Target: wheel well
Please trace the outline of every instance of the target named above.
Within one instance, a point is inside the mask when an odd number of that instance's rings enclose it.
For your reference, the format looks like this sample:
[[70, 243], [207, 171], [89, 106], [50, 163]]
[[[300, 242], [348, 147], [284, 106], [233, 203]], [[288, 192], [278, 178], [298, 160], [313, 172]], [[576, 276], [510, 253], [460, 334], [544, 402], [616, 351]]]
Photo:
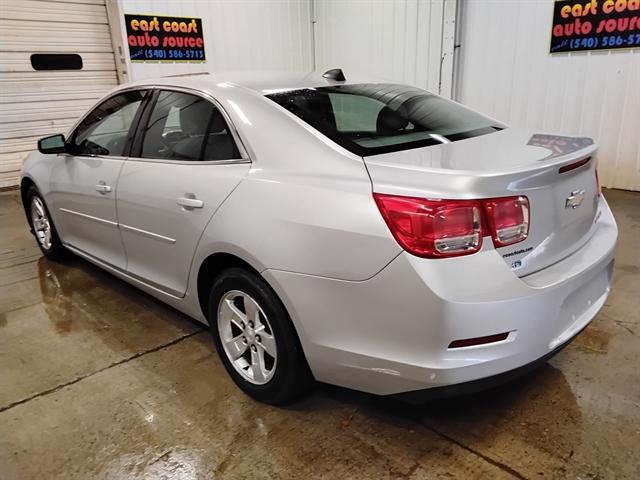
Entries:
[[215, 253], [206, 258], [201, 265], [198, 273], [197, 286], [197, 290], [199, 303], [202, 313], [206, 318], [208, 307], [208, 298], [211, 287], [217, 275], [226, 269], [233, 267], [237, 267], [246, 269], [260, 276], [258, 271], [245, 261], [234, 255], [226, 253]]
[[28, 221], [29, 220], [29, 216], [27, 204], [27, 195], [28, 191], [31, 187], [36, 185], [29, 177], [24, 177], [21, 182], [20, 187], [21, 197], [23, 208]]

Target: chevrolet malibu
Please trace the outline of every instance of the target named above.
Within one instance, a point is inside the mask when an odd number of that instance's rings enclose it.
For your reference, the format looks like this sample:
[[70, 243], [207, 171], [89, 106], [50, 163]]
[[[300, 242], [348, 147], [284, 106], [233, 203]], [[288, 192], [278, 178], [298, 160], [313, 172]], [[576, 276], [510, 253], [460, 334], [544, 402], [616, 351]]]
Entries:
[[554, 355], [585, 328], [604, 304], [610, 289], [617, 227], [599, 187], [595, 143], [589, 138], [544, 134], [513, 128], [420, 88], [376, 81], [370, 78], [347, 78], [338, 69], [321, 74], [272, 74], [226, 77], [204, 74], [168, 77], [121, 86], [101, 100], [66, 133], [43, 138], [24, 164], [20, 188], [27, 218], [43, 255], [60, 261], [71, 251], [209, 326], [218, 352], [230, 377], [247, 395], [275, 405], [295, 401], [317, 380], [376, 394], [414, 401], [478, 390], [518, 375]]

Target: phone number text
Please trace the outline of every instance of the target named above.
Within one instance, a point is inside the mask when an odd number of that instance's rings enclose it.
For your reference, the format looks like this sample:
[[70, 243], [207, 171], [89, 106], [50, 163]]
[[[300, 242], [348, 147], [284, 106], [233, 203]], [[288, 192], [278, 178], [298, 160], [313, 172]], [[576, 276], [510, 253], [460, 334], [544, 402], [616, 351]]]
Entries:
[[614, 35], [602, 37], [593, 37], [577, 38], [570, 40], [569, 45], [570, 49], [582, 49], [605, 48], [630, 47], [640, 46], [640, 34], [630, 34], [626, 36], [620, 35]]
[[170, 49], [144, 49], [143, 54], [135, 59], [156, 60], [204, 60], [205, 58], [204, 50], [186, 49], [188, 50]]

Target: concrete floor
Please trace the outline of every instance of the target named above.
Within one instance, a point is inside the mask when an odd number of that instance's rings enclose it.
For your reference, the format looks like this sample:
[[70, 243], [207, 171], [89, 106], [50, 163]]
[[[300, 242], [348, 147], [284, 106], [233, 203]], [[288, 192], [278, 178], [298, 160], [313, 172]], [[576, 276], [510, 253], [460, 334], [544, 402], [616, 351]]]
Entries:
[[598, 317], [572, 344], [549, 363], [523, 379], [479, 395], [416, 407], [392, 404], [365, 395], [321, 385], [311, 397], [288, 409], [276, 408], [256, 403], [241, 393], [228, 378], [213, 349], [207, 332], [189, 319], [78, 258], [63, 266], [43, 259], [27, 229], [16, 192], [0, 193], [0, 476], [1, 480], [124, 478], [175, 479], [210, 478], [521, 478], [640, 479], [640, 198], [640, 193], [607, 191], [621, 231], [612, 295]]

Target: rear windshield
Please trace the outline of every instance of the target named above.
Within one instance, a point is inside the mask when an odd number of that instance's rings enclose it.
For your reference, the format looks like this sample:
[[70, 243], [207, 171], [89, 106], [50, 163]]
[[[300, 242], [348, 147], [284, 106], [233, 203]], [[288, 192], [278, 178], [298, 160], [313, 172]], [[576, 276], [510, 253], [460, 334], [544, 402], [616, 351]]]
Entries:
[[355, 84], [326, 87], [310, 88], [280, 92], [266, 96], [291, 112], [346, 149], [360, 156], [367, 156], [451, 142], [495, 132], [503, 128], [496, 122], [455, 103], [414, 87], [391, 84]]

